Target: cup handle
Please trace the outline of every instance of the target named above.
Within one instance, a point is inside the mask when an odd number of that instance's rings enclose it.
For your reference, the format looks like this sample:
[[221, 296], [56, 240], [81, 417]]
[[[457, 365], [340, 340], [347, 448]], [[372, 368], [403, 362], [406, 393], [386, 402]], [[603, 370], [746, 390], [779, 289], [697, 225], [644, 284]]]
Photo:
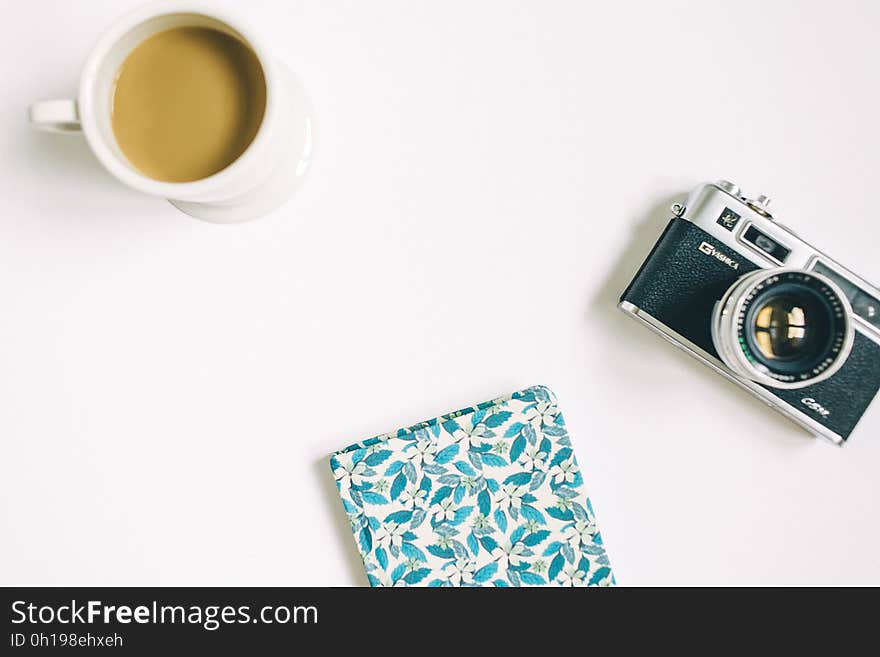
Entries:
[[29, 107], [28, 114], [30, 123], [36, 128], [43, 131], [68, 134], [81, 132], [77, 101], [65, 99], [63, 100], [54, 100], [38, 101]]

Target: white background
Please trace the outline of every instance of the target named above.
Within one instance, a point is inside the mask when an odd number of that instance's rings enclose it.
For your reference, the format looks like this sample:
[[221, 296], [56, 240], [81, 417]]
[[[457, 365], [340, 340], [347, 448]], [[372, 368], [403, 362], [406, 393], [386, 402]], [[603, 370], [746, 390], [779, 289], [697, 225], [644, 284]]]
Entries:
[[81, 64], [101, 30], [134, 1], [37, 1], [5, 4], [0, 32], [0, 415], [0, 584], [361, 585], [366, 583], [326, 462], [328, 452], [353, 441], [540, 382], [557, 391], [620, 584], [880, 584], [880, 404], [874, 405], [845, 449], [816, 440], [616, 311], [616, 300], [668, 219], [667, 207], [703, 180], [727, 176], [753, 195], [766, 192], [787, 224], [870, 280], [879, 280], [876, 185], [880, 143], [878, 78], [880, 7], [876, 2], [430, 2], [250, 1], [239, 3], [281, 58], [299, 74], [316, 108], [318, 154], [306, 185], [281, 211], [246, 225], [216, 226], [187, 218], [163, 201], [128, 191], [102, 170], [79, 138], [32, 133], [24, 116], [29, 101], [74, 95]]

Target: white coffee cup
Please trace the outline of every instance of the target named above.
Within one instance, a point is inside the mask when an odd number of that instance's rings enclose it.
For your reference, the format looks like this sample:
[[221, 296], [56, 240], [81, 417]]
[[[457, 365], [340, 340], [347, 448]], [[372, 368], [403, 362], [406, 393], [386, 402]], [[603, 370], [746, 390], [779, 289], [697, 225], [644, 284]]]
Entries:
[[[36, 128], [55, 132], [83, 134], [92, 150], [104, 167], [126, 185], [145, 193], [165, 198], [182, 211], [197, 218], [220, 223], [244, 221], [263, 215], [283, 203], [299, 185], [310, 164], [313, 148], [313, 120], [310, 106], [301, 86], [288, 69], [268, 55], [262, 42], [252, 29], [227, 11], [196, 0], [164, 0], [138, 8], [116, 22], [99, 40], [86, 61], [76, 100], [53, 100], [37, 102], [29, 108], [29, 119]], [[231, 35], [251, 47], [262, 67], [266, 86], [266, 101], [263, 119], [252, 142], [240, 157], [216, 174], [193, 182], [165, 182], [146, 177], [129, 162], [116, 141], [111, 122], [111, 109], [115, 80], [120, 67], [130, 52], [145, 39], [159, 32], [182, 26], [210, 27]]]

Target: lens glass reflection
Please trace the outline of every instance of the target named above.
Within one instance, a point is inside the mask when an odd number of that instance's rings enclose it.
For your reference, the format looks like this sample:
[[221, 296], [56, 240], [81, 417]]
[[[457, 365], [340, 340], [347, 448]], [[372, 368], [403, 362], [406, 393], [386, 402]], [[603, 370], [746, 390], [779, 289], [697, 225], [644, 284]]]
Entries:
[[813, 331], [808, 332], [807, 316], [803, 303], [789, 296], [772, 298], [755, 314], [754, 335], [757, 346], [765, 358], [786, 360], [799, 357], [809, 348]]
[[800, 285], [784, 284], [757, 296], [747, 316], [746, 338], [757, 360], [774, 372], [791, 373], [806, 371], [814, 367], [827, 357], [834, 331], [834, 316], [826, 300], [814, 290]]

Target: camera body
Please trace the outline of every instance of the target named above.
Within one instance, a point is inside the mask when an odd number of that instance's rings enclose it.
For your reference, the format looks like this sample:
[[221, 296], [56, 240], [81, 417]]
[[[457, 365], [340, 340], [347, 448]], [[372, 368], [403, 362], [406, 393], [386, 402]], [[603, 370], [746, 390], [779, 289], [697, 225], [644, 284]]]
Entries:
[[621, 309], [811, 432], [842, 446], [880, 389], [880, 291], [802, 239], [770, 216], [767, 197], [747, 198], [729, 181], [699, 185], [683, 204], [674, 204], [672, 219], [619, 301]]

